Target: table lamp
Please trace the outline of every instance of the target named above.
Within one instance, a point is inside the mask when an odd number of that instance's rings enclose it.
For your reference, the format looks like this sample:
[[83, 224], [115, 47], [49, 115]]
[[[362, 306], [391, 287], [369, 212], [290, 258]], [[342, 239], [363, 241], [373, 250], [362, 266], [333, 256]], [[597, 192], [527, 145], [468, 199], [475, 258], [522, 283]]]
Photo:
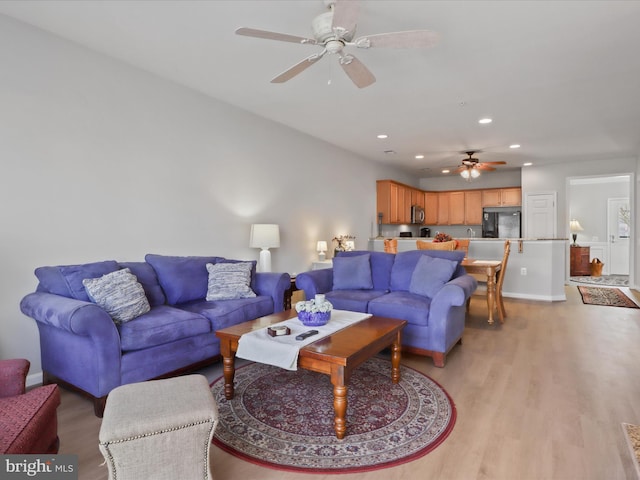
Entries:
[[573, 242], [572, 246], [577, 246], [576, 242], [577, 236], [577, 232], [585, 230], [581, 227], [581, 226], [578, 220], [574, 219], [573, 218], [570, 222], [570, 230], [572, 233]]
[[317, 244], [317, 248], [319, 261], [324, 261], [326, 258], [326, 252], [328, 248], [327, 246], [327, 242], [325, 241], [318, 241]]
[[258, 265], [258, 271], [263, 272], [271, 272], [271, 254], [268, 248], [276, 248], [280, 246], [279, 226], [276, 224], [254, 224], [251, 226], [250, 241], [250, 248], [261, 248]]

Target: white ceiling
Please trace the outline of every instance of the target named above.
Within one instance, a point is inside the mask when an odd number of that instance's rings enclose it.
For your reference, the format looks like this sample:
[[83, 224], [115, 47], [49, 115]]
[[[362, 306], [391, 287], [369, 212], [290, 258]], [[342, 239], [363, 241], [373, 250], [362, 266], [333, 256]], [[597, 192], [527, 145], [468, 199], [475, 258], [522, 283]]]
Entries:
[[[320, 47], [235, 36], [234, 29], [244, 26], [311, 37], [310, 21], [325, 10], [322, 0], [273, 1], [150, 1], [4, 1], [0, 2], [0, 12], [119, 59], [239, 107], [347, 149], [369, 159], [401, 165], [424, 177], [439, 175], [440, 167], [457, 165], [463, 156], [455, 152], [481, 148], [480, 161], [506, 160], [506, 168], [520, 168], [525, 161], [539, 165], [567, 161], [638, 157], [640, 146], [640, 1], [361, 1], [357, 36], [422, 28], [438, 32], [441, 41], [433, 47], [420, 50], [357, 50], [356, 55], [377, 76], [377, 82], [364, 90], [356, 88], [340, 68], [336, 58], [329, 56], [285, 84], [270, 84], [270, 79], [315, 51]], [[477, 120], [487, 115], [495, 120], [489, 125], [479, 125]], [[380, 132], [390, 135], [387, 140], [375, 139]], [[515, 142], [523, 146], [516, 151], [507, 147]], [[415, 160], [414, 155], [424, 153], [424, 160]]]

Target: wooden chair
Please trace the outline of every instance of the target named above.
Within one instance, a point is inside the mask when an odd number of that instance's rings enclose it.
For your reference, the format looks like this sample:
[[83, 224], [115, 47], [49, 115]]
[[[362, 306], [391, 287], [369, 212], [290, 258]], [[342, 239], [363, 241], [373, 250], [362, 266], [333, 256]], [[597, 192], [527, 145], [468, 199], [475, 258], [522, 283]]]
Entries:
[[[504, 246], [504, 251], [500, 270], [496, 275], [496, 300], [495, 300], [499, 318], [501, 323], [504, 323], [504, 320], [507, 316], [503, 301], [502, 290], [510, 252], [510, 241], [506, 239]], [[482, 278], [475, 274], [473, 276], [477, 279], [479, 285], [486, 285], [486, 277]], [[471, 296], [467, 301], [467, 313], [469, 310]]]
[[465, 251], [465, 258], [469, 257], [468, 256], [469, 245], [470, 243], [470, 239], [456, 239], [457, 245], [456, 250], [461, 250]]
[[455, 250], [456, 246], [456, 241], [452, 240], [447, 242], [432, 242], [417, 240], [416, 245], [418, 250], [446, 250], [451, 251]]
[[398, 241], [397, 239], [385, 239], [384, 242], [384, 252], [389, 253], [397, 253], [397, 249]]

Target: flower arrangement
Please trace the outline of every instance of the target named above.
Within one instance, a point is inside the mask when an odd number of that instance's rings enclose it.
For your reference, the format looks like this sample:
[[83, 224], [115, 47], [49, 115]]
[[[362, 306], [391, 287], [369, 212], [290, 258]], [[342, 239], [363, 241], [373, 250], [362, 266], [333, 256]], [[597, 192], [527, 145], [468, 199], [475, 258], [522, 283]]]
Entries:
[[447, 242], [452, 240], [451, 236], [443, 232], [441, 232], [436, 234], [433, 241], [435, 243], [443, 242]]
[[348, 251], [352, 250], [353, 242], [349, 241], [355, 240], [356, 236], [346, 235], [339, 235], [341, 236], [334, 237], [331, 241], [338, 243], [334, 251]]
[[304, 301], [300, 301], [295, 304], [295, 308], [298, 314], [298, 319], [306, 326], [321, 326], [329, 322], [333, 306], [329, 301], [325, 300], [325, 296], [322, 294], [317, 294], [314, 299]]

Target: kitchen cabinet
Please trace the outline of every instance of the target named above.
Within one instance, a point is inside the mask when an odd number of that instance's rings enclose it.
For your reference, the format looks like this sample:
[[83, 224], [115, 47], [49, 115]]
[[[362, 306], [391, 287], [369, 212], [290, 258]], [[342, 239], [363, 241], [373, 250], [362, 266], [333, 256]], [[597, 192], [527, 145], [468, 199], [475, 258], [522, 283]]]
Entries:
[[482, 190], [482, 207], [508, 206], [521, 206], [521, 188], [517, 187], [509, 187], [511, 188], [489, 189]]
[[438, 192], [438, 205], [437, 225], [449, 225], [450, 198], [450, 192]]
[[449, 192], [449, 206], [448, 225], [463, 225], [465, 221], [465, 191], [456, 191], [454, 192]]
[[438, 194], [434, 192], [424, 192], [425, 204], [425, 225], [436, 225], [438, 222]]
[[377, 181], [377, 212], [382, 214], [382, 223], [387, 224], [407, 224], [411, 222], [411, 206], [414, 199], [420, 203], [420, 196], [417, 192], [422, 192], [406, 185], [387, 180]]
[[482, 190], [464, 191], [464, 208], [465, 216], [464, 225], [482, 225]]

